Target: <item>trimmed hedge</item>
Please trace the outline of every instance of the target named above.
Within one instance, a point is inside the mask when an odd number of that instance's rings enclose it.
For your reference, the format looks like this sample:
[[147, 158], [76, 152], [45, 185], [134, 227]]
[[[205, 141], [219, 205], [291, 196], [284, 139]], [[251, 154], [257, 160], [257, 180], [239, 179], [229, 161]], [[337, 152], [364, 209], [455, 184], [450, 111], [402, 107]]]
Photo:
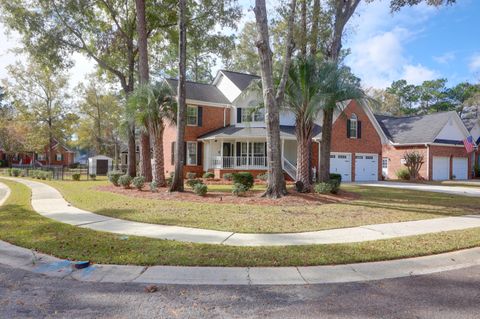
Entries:
[[138, 176], [134, 178], [133, 177], [132, 183], [135, 188], [140, 191], [144, 188], [145, 184], [145, 178], [142, 176]]
[[132, 182], [132, 177], [128, 175], [122, 175], [118, 180], [118, 182], [122, 187], [126, 189], [130, 188], [130, 186]]
[[234, 173], [232, 177], [233, 179], [234, 184], [239, 184], [244, 185], [247, 191], [253, 187], [254, 183], [254, 179], [253, 175], [249, 172], [237, 172], [239, 173]]
[[198, 183], [193, 186], [193, 190], [195, 193], [196, 194], [200, 196], [205, 196], [207, 194], [208, 190], [208, 186], [202, 183]]

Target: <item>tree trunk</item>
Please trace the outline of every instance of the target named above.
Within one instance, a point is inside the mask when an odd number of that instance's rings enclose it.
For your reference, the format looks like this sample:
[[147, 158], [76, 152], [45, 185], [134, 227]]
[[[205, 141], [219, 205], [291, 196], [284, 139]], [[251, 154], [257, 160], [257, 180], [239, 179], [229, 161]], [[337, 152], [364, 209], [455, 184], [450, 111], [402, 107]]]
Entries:
[[[140, 85], [144, 85], [148, 84], [149, 80], [148, 51], [147, 32], [146, 28], [145, 7], [145, 0], [136, 0], [137, 21], [138, 44], [139, 64], [138, 62], [139, 70], [139, 81]], [[148, 132], [142, 132], [140, 136], [140, 168], [141, 174], [145, 179], [146, 182], [152, 182], [151, 150], [150, 149], [150, 137]]]
[[152, 130], [150, 134], [153, 138], [153, 181], [155, 181], [160, 188], [166, 186], [165, 174], [164, 169], [164, 159], [163, 138], [164, 128], [162, 124], [161, 126], [154, 131]]
[[333, 108], [326, 107], [323, 112], [322, 137], [320, 147], [320, 163], [319, 182], [326, 182], [330, 180], [330, 161], [331, 141], [333, 117]]
[[136, 169], [136, 148], [135, 129], [135, 125], [132, 123], [130, 123], [128, 129], [128, 143], [127, 172], [126, 174], [134, 178], [137, 174]]
[[313, 123], [296, 123], [297, 149], [297, 169], [296, 180], [302, 182], [303, 186], [303, 192], [310, 192], [312, 189], [311, 166], [311, 162], [312, 134], [312, 129]]
[[268, 26], [268, 21], [265, 0], [256, 0], [254, 11], [255, 12], [258, 36], [257, 45], [260, 60], [263, 95], [265, 105], [266, 113], [267, 145], [268, 177], [268, 185], [264, 196], [271, 198], [279, 198], [287, 194], [284, 175], [282, 167], [280, 132], [279, 107], [276, 100], [273, 81], [272, 60], [272, 53], [270, 48]]
[[307, 36], [307, 0], [301, 0], [301, 40], [300, 46], [301, 50], [300, 53], [302, 57], [306, 57], [307, 51], [307, 41], [308, 43]]
[[186, 100], [185, 80], [186, 74], [186, 44], [187, 44], [185, 19], [186, 11], [186, 0], [179, 0], [179, 15], [178, 19], [179, 39], [179, 75], [177, 93], [178, 104], [177, 117], [177, 130], [175, 154], [175, 170], [170, 191], [183, 191], [184, 187], [183, 170], [185, 149], [184, 145], [185, 137]]
[[147, 182], [151, 182], [152, 180], [152, 175], [151, 156], [150, 137], [148, 133], [144, 132], [142, 132], [140, 136], [140, 171], [142, 176], [145, 177], [145, 181]]
[[321, 11], [320, 0], [313, 0], [312, 24], [311, 28], [310, 47], [310, 56], [315, 57], [317, 53], [318, 47], [319, 26], [320, 16]]

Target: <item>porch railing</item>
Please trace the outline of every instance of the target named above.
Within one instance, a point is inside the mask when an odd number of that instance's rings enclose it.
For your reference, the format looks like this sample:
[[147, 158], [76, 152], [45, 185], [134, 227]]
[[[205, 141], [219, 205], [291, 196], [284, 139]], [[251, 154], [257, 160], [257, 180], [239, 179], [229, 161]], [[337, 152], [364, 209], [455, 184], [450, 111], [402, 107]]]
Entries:
[[216, 156], [211, 159], [211, 168], [228, 169], [267, 169], [267, 158], [263, 156]]

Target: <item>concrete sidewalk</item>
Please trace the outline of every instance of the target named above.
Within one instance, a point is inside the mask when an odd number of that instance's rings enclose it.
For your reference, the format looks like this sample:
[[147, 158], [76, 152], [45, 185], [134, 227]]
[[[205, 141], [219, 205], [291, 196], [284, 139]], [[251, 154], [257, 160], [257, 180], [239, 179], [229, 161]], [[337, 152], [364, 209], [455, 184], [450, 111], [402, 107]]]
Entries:
[[[455, 195], [475, 197], [480, 197], [480, 188], [460, 186], [436, 185], [429, 184], [407, 183], [401, 182], [379, 181], [377, 182], [359, 182], [354, 184], [356, 184], [373, 187], [400, 188], [398, 189], [412, 190], [432, 192], [442, 193]], [[465, 183], [469, 183], [473, 185], [473, 182], [464, 181]], [[480, 182], [474, 185], [480, 186]], [[458, 181], [459, 184], [462, 181]]]
[[480, 248], [471, 249], [438, 255], [389, 261], [328, 266], [292, 267], [185, 267], [177, 266], [153, 266], [149, 267], [116, 265], [99, 265], [95, 264], [81, 270], [76, 270], [73, 266], [73, 262], [60, 259], [19, 247], [0, 241], [0, 264], [54, 277], [69, 278], [81, 281], [117, 283], [129, 282], [144, 283], [192, 285], [302, 285], [332, 283], [357, 282], [414, 276], [465, 268], [480, 265]]
[[117, 219], [96, 214], [73, 207], [63, 199], [62, 195], [54, 188], [43, 183], [24, 179], [10, 179], [24, 184], [32, 189], [32, 206], [36, 212], [44, 216], [67, 224], [99, 231], [121, 234], [198, 243], [231, 245], [236, 246], [277, 246], [323, 244], [348, 243], [387, 239], [447, 231], [458, 230], [480, 227], [480, 215], [471, 215], [394, 223], [368, 225], [356, 227], [298, 233], [270, 234], [259, 234], [237, 233], [202, 229], [185, 227], [150, 224]]

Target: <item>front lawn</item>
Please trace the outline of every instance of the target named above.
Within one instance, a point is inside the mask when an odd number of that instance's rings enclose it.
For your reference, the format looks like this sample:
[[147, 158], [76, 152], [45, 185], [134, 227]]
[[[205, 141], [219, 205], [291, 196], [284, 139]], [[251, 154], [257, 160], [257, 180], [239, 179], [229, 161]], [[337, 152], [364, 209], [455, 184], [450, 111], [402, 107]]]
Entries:
[[[137, 190], [129, 190], [127, 195], [98, 190], [109, 184], [105, 181], [84, 181], [80, 182], [64, 181], [48, 181], [47, 183], [61, 191], [65, 199], [77, 207], [100, 214], [117, 218], [149, 223], [184, 226], [228, 231], [268, 233], [281, 232], [299, 232], [373, 224], [425, 219], [479, 213], [480, 198], [467, 198], [448, 194], [424, 192], [387, 188], [371, 187], [350, 184], [341, 186], [343, 190], [354, 194], [358, 199], [339, 203], [327, 204], [290, 205], [292, 197], [287, 197], [275, 204], [268, 205], [236, 204], [220, 202], [199, 202], [175, 200], [172, 194], [172, 200], [162, 200], [147, 198], [141, 198]], [[210, 185], [210, 190], [213, 186], [217, 191], [230, 189], [232, 185]], [[257, 186], [259, 190], [264, 186]]]
[[30, 206], [30, 190], [22, 184], [0, 179], [11, 188], [12, 193], [4, 206], [0, 207], [0, 239], [17, 245], [59, 257], [75, 260], [89, 260], [95, 263], [116, 264], [155, 265], [212, 266], [301, 266], [376, 261], [426, 255], [480, 246], [480, 228], [395, 239], [349, 244], [294, 246], [280, 247], [237, 247], [218, 245], [193, 244], [131, 236], [127, 238], [120, 236], [59, 223], [35, 213]]

